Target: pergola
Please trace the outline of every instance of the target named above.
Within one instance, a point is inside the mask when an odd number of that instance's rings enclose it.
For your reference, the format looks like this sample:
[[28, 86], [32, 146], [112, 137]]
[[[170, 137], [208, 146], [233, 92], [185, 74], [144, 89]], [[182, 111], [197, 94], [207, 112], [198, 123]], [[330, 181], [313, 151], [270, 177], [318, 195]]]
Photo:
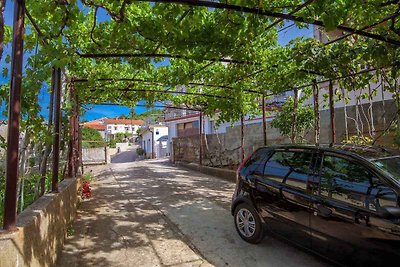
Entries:
[[[185, 54], [185, 45], [176, 41], [185, 40], [179, 29], [181, 23], [189, 17], [194, 8], [204, 8], [209, 12], [216, 10], [222, 10], [235, 28], [235, 18], [239, 21], [251, 20], [250, 23], [258, 23], [257, 28], [247, 25], [248, 34], [269, 34], [274, 35], [278, 25], [282, 25], [285, 20], [297, 23], [314, 25], [322, 28], [330, 26], [312, 16], [307, 17], [307, 9], [318, 2], [313, 0], [295, 1], [293, 6], [277, 8], [268, 8], [259, 1], [252, 1], [248, 6], [219, 1], [185, 0], [121, 1], [117, 9], [112, 9], [100, 1], [82, 1], [83, 5], [93, 9], [93, 21], [91, 27], [86, 24], [82, 26], [89, 27], [91, 47], [76, 47], [69, 38], [80, 41], [81, 36], [67, 36], [63, 31], [72, 25], [73, 18], [68, 17], [70, 1], [56, 1], [55, 5], [65, 7], [66, 13], [59, 26], [59, 32], [53, 36], [45, 32], [37, 19], [26, 6], [24, 0], [15, 0], [13, 33], [10, 95], [8, 125], [6, 182], [4, 230], [14, 230], [16, 226], [16, 207], [18, 172], [18, 159], [20, 128], [21, 98], [21, 90], [23, 74], [24, 36], [25, 14], [29, 20], [32, 31], [36, 32], [42, 46], [52, 47], [51, 38], [59, 38], [70, 46], [66, 53], [68, 57], [79, 60], [87, 59], [91, 61], [79, 61], [89, 64], [104, 59], [109, 60], [107, 64], [131, 64], [135, 58], [144, 64], [143, 70], [156, 59], [168, 59], [175, 62], [185, 62], [186, 77], [174, 82], [174, 77], [164, 77], [162, 73], [157, 72], [153, 77], [135, 73], [130, 78], [124, 75], [118, 76], [118, 70], [113, 71], [111, 67], [107, 67], [108, 73], [92, 77], [93, 71], [83, 68], [87, 75], [68, 77], [69, 95], [72, 106], [69, 122], [70, 130], [68, 165], [68, 176], [75, 177], [79, 168], [80, 155], [79, 132], [79, 108], [81, 103], [100, 103], [124, 104], [117, 97], [129, 99], [134, 92], [144, 98], [156, 95], [178, 95], [196, 97], [201, 102], [189, 103], [184, 107], [177, 105], [169, 107], [198, 110], [201, 116], [216, 110], [206, 104], [213, 101], [213, 105], [232, 102], [232, 108], [241, 103], [236, 95], [245, 96], [251, 99], [261, 98], [263, 119], [264, 143], [267, 144], [265, 117], [266, 106], [265, 98], [274, 95], [273, 91], [258, 87], [237, 89], [237, 83], [250, 80], [266, 71], [280, 67], [279, 62], [265, 68], [263, 58], [255, 58], [261, 54], [247, 55], [240, 59], [232, 48], [226, 55], [217, 51], [208, 52], [203, 56], [191, 53], [194, 46], [188, 45], [188, 52]], [[138, 46], [146, 47], [152, 44], [151, 48], [140, 51], [125, 50], [102, 44], [103, 40], [99, 39], [101, 33], [96, 29], [99, 9], [105, 10], [111, 18], [110, 29], [116, 30], [119, 26], [124, 27], [127, 19], [126, 8], [130, 5], [143, 5], [143, 2], [151, 2], [150, 6], [161, 3], [177, 9], [187, 7], [186, 11], [178, 17], [174, 17], [175, 28], [169, 25], [163, 37], [158, 40], [152, 40], [141, 28], [131, 33], [134, 41], [141, 42]], [[398, 9], [395, 13], [383, 14], [379, 20], [367, 25], [356, 27], [340, 24], [333, 27], [346, 33], [330, 41], [326, 45], [334, 44], [352, 36], [358, 36], [381, 42], [392, 47], [399, 47], [400, 39], [392, 35], [384, 35], [373, 31], [374, 27], [385, 25], [395, 33], [398, 14]], [[51, 79], [52, 83], [54, 116], [52, 192], [58, 192], [61, 110], [62, 73], [67, 70], [54, 65]], [[335, 129], [333, 81], [373, 72], [377, 68], [367, 68], [360, 71], [295, 86], [290, 86], [286, 89], [296, 91], [312, 86], [314, 99], [319, 99], [317, 84], [329, 81], [329, 102], [331, 118], [331, 140], [333, 144], [336, 138]], [[216, 67], [215, 75], [223, 81], [224, 67], [225, 65], [237, 66], [237, 72], [243, 74], [230, 83], [214, 83], [196, 78], [212, 67]], [[171, 89], [182, 82], [190, 88], [207, 88], [210, 90], [191, 90], [179, 92]], [[213, 43], [209, 40], [205, 40], [202, 49], [224, 49], [223, 44]], [[314, 108], [317, 119], [315, 124], [319, 124], [318, 101], [314, 101]], [[84, 90], [88, 98], [80, 100], [79, 93]], [[294, 121], [296, 121], [297, 98], [295, 96]], [[307, 74], [320, 75], [312, 71], [297, 70]], [[257, 45], [257, 35], [250, 41]], [[238, 14], [237, 17], [229, 18], [230, 13]], [[205, 33], [196, 28], [199, 35]], [[93, 63], [94, 69], [101, 65]], [[179, 74], [181, 69], [171, 71]], [[194, 66], [198, 68], [194, 70], [187, 70]], [[243, 134], [243, 112], [241, 116]], [[212, 25], [204, 22], [204, 27]], [[196, 19], [204, 14], [198, 13]], [[237, 29], [238, 37], [242, 33]], [[232, 1], [239, 4], [243, 1]], [[142, 23], [148, 23], [152, 20], [147, 20]], [[202, 135], [200, 125], [200, 141]], [[250, 47], [245, 43], [244, 48]]]

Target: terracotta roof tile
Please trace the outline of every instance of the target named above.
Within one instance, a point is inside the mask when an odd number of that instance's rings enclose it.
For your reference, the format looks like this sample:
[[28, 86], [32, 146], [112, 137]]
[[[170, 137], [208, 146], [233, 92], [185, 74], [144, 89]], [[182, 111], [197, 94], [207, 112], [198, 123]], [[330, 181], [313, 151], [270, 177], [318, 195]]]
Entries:
[[106, 125], [98, 124], [84, 124], [84, 127], [93, 128], [91, 129], [100, 130], [104, 130], [106, 129]]
[[130, 124], [137, 125], [141, 125], [145, 122], [143, 120], [139, 120], [123, 119], [104, 119], [105, 123], [108, 124], [121, 124], [132, 125]]

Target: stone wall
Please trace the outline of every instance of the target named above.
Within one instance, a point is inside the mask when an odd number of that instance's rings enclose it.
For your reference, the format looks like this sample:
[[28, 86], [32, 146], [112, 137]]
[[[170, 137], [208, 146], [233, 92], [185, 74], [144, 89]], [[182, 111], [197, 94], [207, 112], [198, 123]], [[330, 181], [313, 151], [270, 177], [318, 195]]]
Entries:
[[[241, 162], [240, 125], [232, 128], [228, 128], [225, 134], [214, 134], [203, 136], [203, 165], [217, 167], [225, 167], [234, 169]], [[199, 135], [173, 139], [173, 146], [172, 157], [173, 161], [177, 161], [199, 163], [199, 159], [200, 151], [199, 147], [200, 141]], [[383, 107], [382, 102], [374, 102], [372, 109], [373, 118], [375, 129], [375, 136], [379, 136], [393, 119], [396, 115], [396, 106], [392, 100], [386, 100]], [[263, 145], [263, 132], [262, 123], [244, 125], [244, 143], [245, 155], [248, 155], [257, 148]], [[320, 112], [321, 118], [321, 123], [320, 143], [330, 143], [331, 130], [330, 123], [330, 115], [329, 110], [324, 110]], [[335, 118], [337, 142], [340, 142], [345, 139], [345, 117], [343, 108], [337, 108], [335, 111]], [[289, 143], [290, 139], [281, 135], [278, 129], [272, 128], [268, 123], [267, 128], [267, 141], [268, 145]], [[368, 126], [367, 117], [370, 121], [369, 105], [363, 105], [358, 108], [359, 117], [363, 122], [363, 128], [359, 123], [359, 127], [367, 137], [371, 130]], [[348, 130], [350, 136], [357, 134], [356, 124], [353, 120], [356, 116], [356, 106], [347, 107], [347, 116], [353, 119], [348, 119]], [[382, 137], [378, 140], [377, 144], [382, 145], [390, 145], [394, 142], [391, 135]], [[305, 138], [309, 144], [314, 142], [314, 129], [311, 128], [306, 131]]]
[[97, 148], [82, 148], [82, 160], [84, 164], [97, 163], [106, 163], [106, 158], [105, 158], [108, 152], [105, 152], [105, 148], [104, 147], [101, 147]]
[[29, 267], [55, 266], [57, 257], [63, 246], [68, 227], [72, 222], [76, 214], [78, 199], [79, 179], [66, 179], [60, 183], [60, 192], [56, 194], [45, 194], [20, 214], [17, 219], [17, 223], [18, 231], [12, 233], [0, 232], [0, 267], [30, 266]]

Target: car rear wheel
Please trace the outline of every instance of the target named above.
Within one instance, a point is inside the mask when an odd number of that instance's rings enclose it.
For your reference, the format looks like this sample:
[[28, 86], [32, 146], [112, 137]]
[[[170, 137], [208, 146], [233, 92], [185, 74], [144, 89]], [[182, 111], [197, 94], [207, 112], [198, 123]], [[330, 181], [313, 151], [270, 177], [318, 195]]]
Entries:
[[240, 203], [236, 208], [234, 214], [234, 220], [236, 229], [239, 234], [241, 238], [250, 243], [257, 243], [261, 242], [264, 237], [264, 227], [262, 222], [257, 211], [253, 207], [246, 203]]

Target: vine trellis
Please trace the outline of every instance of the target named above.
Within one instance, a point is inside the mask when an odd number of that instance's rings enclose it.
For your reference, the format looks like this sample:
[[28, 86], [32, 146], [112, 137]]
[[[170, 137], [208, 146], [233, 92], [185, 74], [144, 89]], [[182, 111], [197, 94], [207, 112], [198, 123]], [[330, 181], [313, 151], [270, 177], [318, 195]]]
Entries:
[[[4, 25], [3, 13], [0, 20], [0, 58], [12, 66], [2, 70], [6, 75], [10, 69], [10, 85], [2, 84], [0, 91], [0, 99], [9, 107], [7, 149], [5, 229], [15, 229], [16, 198], [18, 175], [19, 134], [23, 132], [30, 142], [41, 148], [46, 159], [49, 154], [49, 146], [53, 144], [53, 180], [52, 191], [57, 191], [59, 142], [69, 145], [68, 175], [75, 176], [79, 168], [79, 107], [83, 104], [113, 104], [134, 106], [143, 99], [151, 106], [160, 101], [172, 107], [199, 110], [201, 114], [212, 116], [218, 111], [218, 121], [238, 121], [243, 119], [243, 114], [265, 114], [265, 99], [282, 92], [306, 89], [318, 96], [319, 84], [336, 82], [342, 90], [342, 97], [346, 101], [348, 92], [365, 88], [373, 81], [380, 80], [385, 90], [392, 92], [400, 117], [398, 78], [400, 36], [399, 1], [375, 0], [368, 1], [358, 0], [331, 1], [327, 0], [274, 0], [270, 1], [248, 0], [209, 1], [175, 0], [133, 1], [79, 0], [14, 0], [14, 28]], [[278, 42], [278, 34], [287, 20], [302, 28], [311, 25], [333, 37], [324, 42], [311, 38], [299, 38], [282, 47]], [[42, 108], [37, 96], [45, 83], [53, 92], [54, 108], [49, 108], [54, 120], [53, 140], [43, 141], [43, 136], [48, 136], [52, 127], [44, 127], [46, 121], [39, 113]], [[2, 46], [11, 42], [13, 54], [2, 57]], [[319, 119], [315, 118], [315, 141], [319, 139]], [[47, 161], [42, 160], [41, 175], [47, 170]], [[177, 93], [177, 87], [186, 85], [185, 91]], [[0, 11], [4, 10], [5, 1], [1, 1]], [[20, 124], [21, 117], [30, 122]], [[331, 104], [335, 93], [330, 90]], [[370, 87], [369, 98], [375, 92]], [[23, 56], [28, 57], [23, 67]], [[400, 132], [400, 121], [397, 117], [398, 128]], [[318, 107], [314, 114], [319, 117]], [[33, 50], [37, 51], [33, 60]]]

